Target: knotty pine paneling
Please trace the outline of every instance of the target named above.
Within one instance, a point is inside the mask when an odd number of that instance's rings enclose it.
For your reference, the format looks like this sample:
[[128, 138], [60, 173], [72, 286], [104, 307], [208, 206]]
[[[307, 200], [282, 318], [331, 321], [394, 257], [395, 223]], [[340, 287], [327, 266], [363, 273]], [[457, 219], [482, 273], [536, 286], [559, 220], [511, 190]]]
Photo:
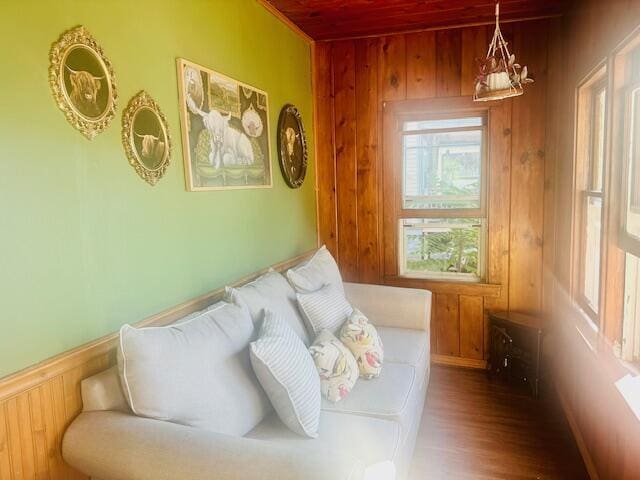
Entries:
[[378, 202], [378, 169], [377, 92], [378, 45], [376, 39], [364, 39], [356, 41], [355, 65], [356, 73], [355, 79], [356, 115], [356, 178], [358, 243], [357, 248], [359, 270], [357, 280], [367, 283], [375, 283], [380, 276], [379, 261], [379, 246], [378, 225], [379, 221]]
[[460, 356], [460, 327], [459, 296], [454, 294], [436, 294], [434, 302], [434, 316], [432, 328], [435, 328], [436, 340], [436, 353], [440, 355], [444, 355], [457, 357]]
[[[383, 161], [391, 150], [383, 141], [383, 131], [394, 126], [383, 124], [384, 102], [436, 98], [453, 98], [471, 95], [476, 68], [475, 58], [484, 56], [493, 31], [491, 25], [463, 28], [317, 43], [314, 57], [317, 113], [316, 127], [323, 137], [317, 142], [323, 144], [317, 155], [320, 241], [331, 247], [338, 240], [334, 250], [345, 278], [361, 282], [402, 284], [402, 280], [389, 278], [397, 271], [396, 252], [382, 246], [390, 243], [398, 233], [384, 228], [383, 218], [393, 213], [385, 197], [385, 189], [393, 183]], [[542, 262], [545, 246], [545, 183], [553, 184], [554, 171], [546, 168], [546, 86], [548, 19], [504, 25], [504, 32], [520, 62], [529, 66], [537, 81], [520, 98], [506, 101], [491, 116], [492, 148], [490, 154], [491, 182], [488, 186], [488, 255], [487, 282], [500, 285], [499, 296], [477, 294], [477, 299], [463, 298], [461, 309], [459, 296], [452, 285], [446, 308], [434, 309], [432, 333], [439, 348], [434, 353], [473, 360], [485, 359], [488, 323], [486, 313], [510, 308], [539, 312], [542, 305]], [[477, 315], [481, 301], [484, 315]], [[477, 352], [478, 341], [483, 348]]]
[[333, 71], [335, 133], [335, 158], [337, 211], [342, 213], [337, 216], [338, 238], [338, 252], [343, 278], [348, 281], [357, 281], [359, 277], [358, 266], [358, 226], [357, 197], [356, 134], [355, 55], [355, 43], [351, 41], [335, 42], [332, 49]]
[[55, 480], [88, 480], [88, 477], [74, 470], [63, 461], [61, 454], [61, 444], [64, 432], [69, 424], [81, 410], [82, 404], [80, 389], [80, 381], [109, 367], [115, 359], [112, 353], [97, 356], [85, 364], [73, 368], [63, 374], [46, 380], [34, 387], [0, 402], [0, 480], [38, 480], [42, 479]]
[[515, 30], [513, 46], [514, 50], [535, 75], [535, 83], [527, 85], [526, 94], [513, 99], [512, 133], [511, 212], [510, 228], [511, 238], [509, 305], [514, 310], [536, 313], [541, 310], [542, 284], [543, 232], [545, 166], [545, 139], [547, 35], [547, 22], [542, 24], [536, 23], [524, 23]]
[[[475, 0], [368, 0], [313, 0], [260, 0], [270, 3], [289, 20], [315, 40], [331, 40], [360, 37], [364, 37], [417, 30], [432, 29], [483, 23], [492, 24], [494, 20], [494, 2], [479, 2]], [[501, 19], [513, 21], [519, 19], [558, 15], [564, 11], [568, 2], [564, 0], [502, 0]]]
[[433, 31], [427, 31], [405, 36], [406, 50], [406, 75], [407, 79], [406, 94], [406, 99], [412, 99], [431, 98], [436, 96], [436, 33]]
[[333, 96], [332, 49], [332, 43], [317, 43], [312, 46], [313, 56], [314, 116], [316, 158], [321, 158], [325, 159], [322, 169], [316, 171], [317, 196], [318, 234], [331, 253], [338, 259], [337, 232], [335, 169], [334, 128]]
[[380, 100], [384, 101], [389, 100], [403, 100], [406, 96], [406, 78], [407, 74], [406, 47], [406, 35], [395, 35], [383, 37], [377, 40], [379, 47], [379, 77], [380, 85], [379, 90]]
[[479, 296], [475, 296], [459, 295], [459, 302], [460, 344], [460, 357], [480, 360], [484, 359], [484, 312], [483, 297]]
[[436, 31], [436, 97], [452, 97], [461, 95], [462, 59], [462, 31], [458, 29]]

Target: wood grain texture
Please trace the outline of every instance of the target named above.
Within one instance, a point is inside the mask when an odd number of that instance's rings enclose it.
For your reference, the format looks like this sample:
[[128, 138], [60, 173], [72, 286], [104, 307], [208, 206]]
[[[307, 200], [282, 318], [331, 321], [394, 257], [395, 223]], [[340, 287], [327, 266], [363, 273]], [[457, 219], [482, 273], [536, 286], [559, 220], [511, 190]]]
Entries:
[[460, 325], [459, 302], [459, 296], [455, 294], [436, 294], [434, 302], [434, 310], [436, 341], [436, 353], [441, 355], [456, 356], [460, 356]]
[[464, 358], [482, 360], [484, 356], [484, 329], [484, 311], [483, 298], [480, 296], [475, 296], [459, 295], [459, 302], [460, 332], [460, 356]]
[[353, 41], [336, 42], [333, 46], [333, 69], [335, 132], [336, 164], [336, 186], [337, 208], [340, 213], [337, 218], [338, 232], [338, 255], [340, 262], [342, 276], [347, 281], [357, 281], [359, 277], [358, 266], [358, 226], [356, 144], [355, 47]]
[[[547, 23], [530, 22], [516, 26], [514, 33], [514, 47], [523, 63], [527, 65], [537, 81], [533, 84], [529, 85], [525, 95], [513, 99], [512, 134], [512, 155], [511, 180], [512, 184], [510, 232], [510, 270], [509, 305], [510, 309], [536, 313], [541, 310], [542, 284], [544, 189], [546, 77], [546, 67]], [[535, 43], [529, 40], [535, 38]]]
[[[503, 285], [498, 298], [485, 298], [484, 306], [487, 312], [496, 311], [504, 311], [509, 309], [509, 290], [510, 230], [511, 186], [511, 149], [512, 127], [512, 100], [507, 100], [499, 103], [499, 106], [492, 109], [489, 123], [489, 133], [491, 141], [489, 169], [490, 173], [488, 185], [488, 229], [487, 282]], [[485, 317], [485, 352], [489, 350], [489, 323]]]
[[474, 95], [475, 79], [478, 74], [478, 59], [484, 59], [487, 53], [488, 43], [493, 33], [493, 28], [484, 26], [462, 29], [461, 50], [461, 95]]
[[[542, 261], [544, 204], [545, 160], [539, 157], [535, 163], [536, 175], [531, 176], [518, 162], [512, 146], [516, 130], [528, 130], [535, 124], [544, 121], [546, 86], [544, 79], [547, 59], [546, 42], [531, 42], [528, 47], [516, 52], [520, 61], [530, 65], [538, 80], [533, 96], [525, 105], [535, 104], [536, 108], [517, 107], [518, 120], [514, 119], [513, 100], [484, 104], [474, 104], [469, 100], [476, 67], [475, 56], [483, 56], [492, 27], [482, 26], [370, 38], [353, 42], [325, 42], [321, 45], [354, 45], [354, 59], [333, 53], [331, 66], [321, 68], [333, 71], [333, 79], [325, 76], [316, 104], [331, 102], [336, 112], [355, 112], [355, 127], [336, 116], [330, 126], [328, 115], [322, 125], [323, 137], [330, 138], [329, 131], [341, 136], [339, 151], [347, 147], [346, 164], [338, 167], [343, 173], [331, 170], [335, 163], [327, 163], [325, 173], [322, 161], [318, 163], [318, 178], [333, 183], [319, 186], [319, 207], [333, 204], [330, 196], [333, 189], [356, 188], [355, 214], [352, 200], [347, 201], [345, 209], [337, 205], [336, 237], [341, 237], [341, 228], [345, 228], [348, 241], [358, 253], [357, 276], [359, 281], [428, 289], [438, 293], [481, 297], [484, 308], [484, 343], [488, 341], [486, 314], [491, 311], [508, 310], [510, 297], [525, 296], [521, 301], [514, 301], [514, 310], [534, 303], [541, 308], [542, 267], [533, 263]], [[398, 232], [395, 218], [398, 199], [397, 182], [399, 167], [391, 160], [396, 145], [393, 132], [399, 128], [390, 110], [400, 103], [416, 112], [436, 108], [440, 111], [466, 109], [470, 105], [489, 109], [488, 137], [489, 147], [487, 198], [487, 270], [484, 284], [427, 281], [398, 277], [398, 260], [395, 248]], [[544, 152], [547, 134], [543, 124], [532, 132], [524, 131], [517, 137], [519, 155], [537, 145], [535, 152]], [[515, 33], [526, 27], [527, 35], [538, 38], [538, 29], [545, 40], [547, 23], [543, 21], [504, 25], [505, 34], [513, 46]], [[355, 94], [341, 94], [332, 82], [337, 78], [336, 69], [338, 63], [350, 79], [355, 74]], [[510, 244], [512, 238], [527, 238], [531, 231], [536, 249], [529, 260], [528, 245], [512, 251]], [[375, 96], [371, 71], [363, 66], [372, 65], [371, 47], [378, 43], [377, 72], [378, 82]], [[354, 262], [339, 258], [339, 266], [355, 279]], [[516, 294], [510, 293], [510, 271], [518, 274]], [[379, 165], [375, 171], [372, 167], [373, 145], [377, 148]], [[540, 194], [529, 198], [526, 192], [529, 187]], [[532, 267], [524, 274], [519, 273], [530, 260]], [[516, 232], [512, 232], [511, 220], [517, 217]], [[371, 208], [376, 194], [379, 210]], [[377, 216], [378, 226], [375, 230], [372, 216]], [[514, 168], [519, 168], [517, 178], [512, 178]], [[438, 315], [434, 312], [434, 326], [439, 323]], [[436, 102], [425, 108], [422, 102]], [[373, 115], [373, 104], [378, 110], [378, 115]], [[355, 157], [355, 183], [352, 166]], [[379, 272], [376, 280], [376, 255]], [[510, 211], [515, 202], [517, 213]], [[527, 283], [531, 274], [536, 281]], [[377, 192], [371, 192], [375, 180]], [[528, 99], [529, 89], [521, 99]], [[375, 255], [369, 248], [377, 248]]]
[[380, 101], [395, 100], [400, 100], [406, 98], [406, 44], [404, 35], [397, 35], [384, 37], [379, 39], [379, 81], [380, 83], [379, 90]]
[[[113, 334], [60, 355], [26, 370], [0, 380], [0, 480], [89, 480], [86, 476], [69, 467], [62, 458], [61, 449], [63, 435], [69, 425], [82, 409], [80, 384], [83, 379], [104, 370], [115, 363], [115, 353], [117, 334]], [[137, 326], [166, 325], [185, 315], [200, 310], [221, 299], [225, 288], [220, 288], [139, 322]], [[310, 253], [273, 265], [274, 270], [282, 271], [310, 257]], [[233, 283], [238, 286], [268, 271], [264, 269]]]
[[332, 75], [332, 43], [318, 43], [313, 45], [314, 124], [315, 132], [315, 150], [318, 223], [318, 230], [319, 244], [325, 244], [336, 259], [338, 259], [337, 236], [337, 205], [335, 181], [336, 170], [335, 157], [333, 102]]
[[378, 221], [379, 217], [378, 202], [378, 178], [379, 174], [377, 117], [378, 113], [378, 41], [374, 39], [356, 40], [355, 47], [356, 91], [356, 175], [357, 185], [358, 271], [358, 281], [365, 283], [378, 283], [380, 279]]
[[[314, 0], [313, 2], [296, 0], [267, 0], [278, 10], [308, 35], [317, 40], [340, 39], [347, 37], [372, 36], [425, 29], [436, 29], [475, 24], [490, 24], [494, 22], [494, 3], [471, 0], [351, 0], [347, 3], [343, 0]], [[503, 22], [535, 17], [560, 15], [565, 9], [566, 0], [501, 0], [501, 18]]]
[[[553, 272], [555, 260], [555, 220], [556, 166], [560, 139], [559, 135], [562, 115], [567, 113], [562, 112], [561, 89], [548, 89], [546, 106], [544, 184], [543, 241], [543, 262], [542, 301], [541, 310], [545, 316], [550, 316], [552, 311], [553, 293]], [[548, 40], [547, 77], [548, 85], [556, 85], [563, 84], [566, 80], [565, 70], [563, 66], [563, 32], [561, 19], [554, 19], [549, 21], [548, 34]]]
[[461, 95], [462, 57], [462, 31], [457, 29], [455, 30], [444, 30], [436, 32], [436, 93], [438, 97], [456, 97]]
[[498, 381], [489, 381], [485, 373], [472, 370], [433, 366], [425, 408], [408, 480], [447, 480], [458, 479], [489, 480], [506, 479], [587, 480], [587, 473], [555, 397], [551, 394], [536, 401], [527, 392]]
[[436, 33], [431, 31], [406, 35], [406, 98], [410, 99], [433, 98], [436, 94]]

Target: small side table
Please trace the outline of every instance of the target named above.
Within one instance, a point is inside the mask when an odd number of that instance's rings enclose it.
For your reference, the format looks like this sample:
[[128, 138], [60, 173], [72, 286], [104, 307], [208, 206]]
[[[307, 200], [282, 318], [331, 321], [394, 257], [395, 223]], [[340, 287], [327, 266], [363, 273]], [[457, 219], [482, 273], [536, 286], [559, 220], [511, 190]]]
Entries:
[[541, 318], [516, 312], [497, 312], [489, 315], [490, 329], [489, 375], [494, 375], [498, 374], [506, 377], [510, 380], [518, 380], [530, 386], [534, 397], [538, 399], [541, 374], [542, 342], [547, 330], [545, 323]]

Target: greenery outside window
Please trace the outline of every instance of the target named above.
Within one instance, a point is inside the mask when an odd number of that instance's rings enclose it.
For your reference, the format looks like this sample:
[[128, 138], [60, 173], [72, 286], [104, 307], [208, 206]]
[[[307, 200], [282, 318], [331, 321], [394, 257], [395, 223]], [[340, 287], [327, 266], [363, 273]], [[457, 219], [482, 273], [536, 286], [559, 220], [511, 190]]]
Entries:
[[399, 226], [399, 266], [401, 275], [414, 277], [449, 280], [481, 281], [484, 276], [484, 261], [486, 236], [485, 189], [486, 165], [486, 118], [484, 114], [473, 113], [467, 116], [449, 116], [409, 118], [402, 122], [402, 178]]

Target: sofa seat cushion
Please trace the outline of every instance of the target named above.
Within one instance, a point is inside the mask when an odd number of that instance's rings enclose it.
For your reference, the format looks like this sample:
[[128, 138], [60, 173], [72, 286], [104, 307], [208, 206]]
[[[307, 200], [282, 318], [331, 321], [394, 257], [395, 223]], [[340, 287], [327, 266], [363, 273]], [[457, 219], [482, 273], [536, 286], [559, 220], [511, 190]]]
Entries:
[[421, 330], [387, 327], [378, 327], [377, 329], [383, 344], [386, 362], [398, 363], [411, 365], [415, 367], [420, 388], [424, 387], [425, 382], [428, 378], [430, 363], [430, 341], [428, 332]]
[[378, 333], [382, 341], [384, 349], [385, 361], [406, 364], [416, 367], [419, 373], [424, 370], [424, 366], [429, 356], [429, 336], [427, 331], [388, 327], [377, 327]]
[[350, 455], [355, 459], [361, 461], [367, 466], [387, 461], [394, 462], [400, 454], [401, 440], [401, 428], [396, 421], [327, 411], [322, 411], [320, 419], [320, 425], [318, 438], [312, 439], [302, 439], [286, 427], [275, 414], [267, 416], [258, 426], [246, 435], [247, 438], [257, 439], [283, 446], [290, 447], [297, 452], [306, 450], [316, 452], [327, 451], [327, 461], [331, 462], [331, 452], [338, 452]]
[[393, 420], [401, 425], [403, 433], [403, 440], [413, 420], [422, 408], [422, 404], [417, 398], [422, 394], [421, 382], [416, 373], [416, 368], [411, 365], [386, 362], [379, 377], [371, 380], [359, 380], [348, 396], [338, 403], [334, 404], [323, 399], [322, 411], [327, 411], [374, 417], [380, 419]]

